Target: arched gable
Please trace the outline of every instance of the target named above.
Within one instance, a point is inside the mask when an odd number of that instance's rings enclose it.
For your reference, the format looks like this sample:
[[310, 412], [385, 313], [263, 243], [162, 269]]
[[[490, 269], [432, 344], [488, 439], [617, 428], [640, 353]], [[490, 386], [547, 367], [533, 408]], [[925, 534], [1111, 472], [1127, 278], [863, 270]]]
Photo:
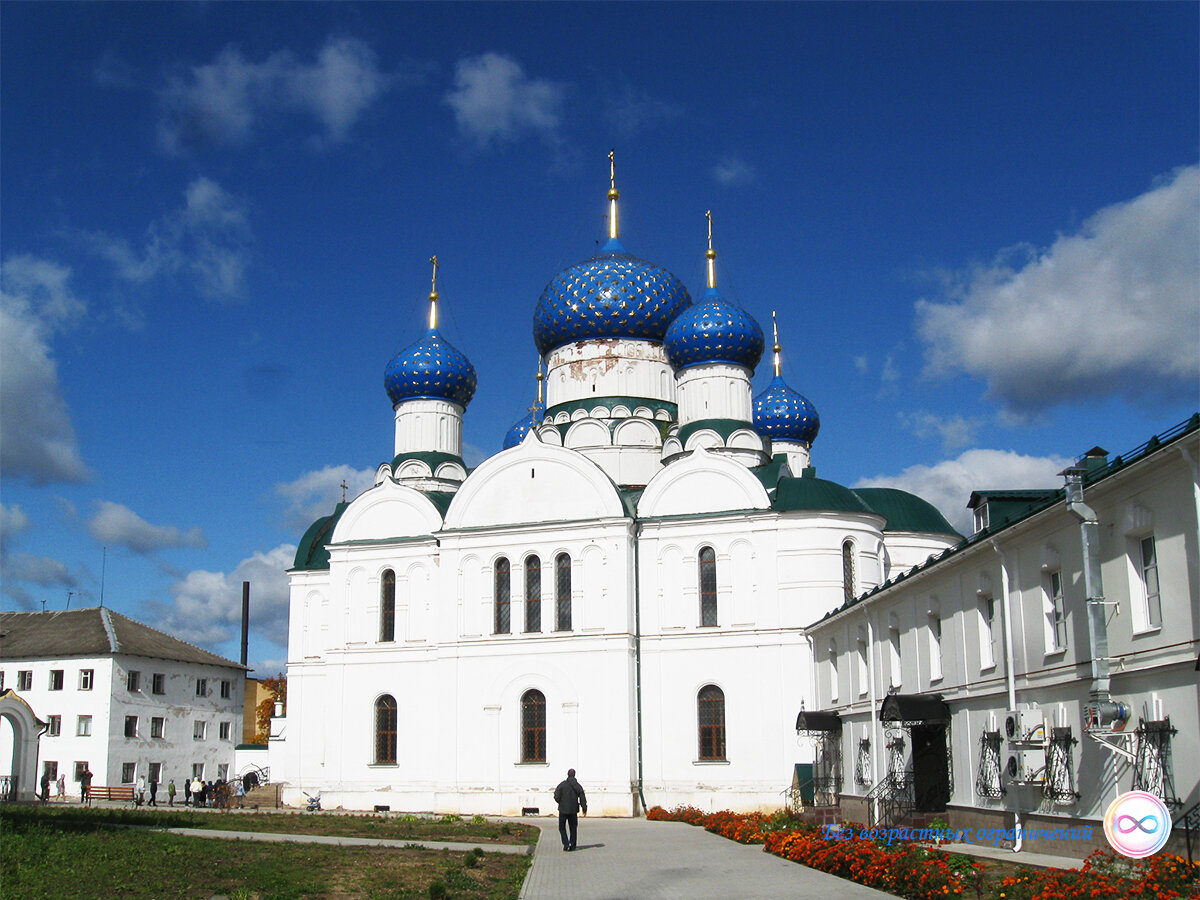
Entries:
[[638, 502], [639, 517], [717, 512], [748, 509], [766, 509], [770, 507], [770, 500], [760, 481], [740, 462], [696, 448], [688, 457], [672, 462], [653, 477]]
[[445, 528], [457, 528], [613, 517], [624, 517], [625, 513], [615, 486], [601, 468], [578, 452], [543, 443], [529, 434], [522, 443], [491, 457], [474, 470], [458, 490], [446, 514]]
[[442, 519], [433, 503], [419, 491], [386, 478], [381, 483], [363, 493], [348, 506], [338, 522], [333, 534], [332, 543], [429, 535], [441, 529]]

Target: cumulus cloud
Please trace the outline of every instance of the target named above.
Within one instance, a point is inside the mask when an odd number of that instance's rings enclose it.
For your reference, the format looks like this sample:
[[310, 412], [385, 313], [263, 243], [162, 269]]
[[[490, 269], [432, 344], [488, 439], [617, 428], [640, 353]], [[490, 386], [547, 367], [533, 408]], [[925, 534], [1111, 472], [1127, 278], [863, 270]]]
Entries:
[[28, 517], [18, 505], [5, 505], [0, 502], [0, 555], [6, 550], [14, 536], [27, 530], [31, 526]]
[[911, 413], [899, 413], [898, 417], [903, 427], [921, 439], [936, 437], [942, 442], [943, 450], [947, 452], [958, 450], [973, 443], [979, 429], [983, 423], [979, 418], [967, 418], [960, 415], [941, 416], [925, 411]]
[[1076, 234], [1060, 235], [1048, 249], [1019, 248], [1002, 253], [992, 264], [948, 276], [945, 299], [917, 303], [918, 333], [925, 343], [926, 373], [938, 377], [961, 372], [986, 379], [990, 395], [1010, 414], [1021, 417], [1082, 398], [1110, 395], [1143, 398], [1148, 395], [1194, 398], [1200, 363], [1200, 319], [1196, 300], [1200, 274], [1200, 165], [1181, 169], [1139, 197], [1097, 211]]
[[156, 627], [203, 647], [218, 645], [240, 634], [242, 582], [250, 581], [250, 625], [252, 632], [280, 646], [286, 646], [289, 609], [289, 591], [286, 570], [293, 565], [296, 549], [295, 545], [281, 545], [269, 551], [257, 553], [243, 560], [230, 573], [193, 570], [171, 588], [172, 602], [159, 608]]
[[137, 249], [123, 238], [98, 232], [84, 234], [85, 242], [98, 254], [112, 264], [119, 278], [130, 283], [143, 284], [167, 275], [184, 274], [193, 279], [202, 296], [217, 300], [236, 300], [245, 294], [245, 274], [250, 260], [252, 237], [245, 203], [210, 178], [200, 177], [189, 184], [184, 193], [184, 205], [150, 224]]
[[346, 482], [346, 496], [349, 501], [373, 485], [375, 470], [357, 470], [347, 465], [338, 465], [306, 473], [291, 482], [276, 484], [275, 492], [289, 503], [284, 513], [285, 526], [302, 532], [318, 518], [332, 513], [335, 506], [342, 498], [341, 483]]
[[1060, 487], [1063, 479], [1057, 474], [1075, 462], [1068, 457], [1034, 457], [1003, 450], [971, 449], [954, 458], [929, 466], [916, 464], [893, 476], [882, 475], [861, 480], [852, 487], [891, 487], [908, 491], [921, 497], [936, 506], [953, 526], [962, 534], [969, 534], [973, 529], [972, 516], [966, 505], [973, 490], [1043, 489]]
[[453, 110], [459, 133], [483, 149], [493, 142], [512, 141], [527, 133], [537, 134], [552, 144], [557, 143], [567, 85], [549, 80], [529, 78], [519, 63], [506, 55], [490, 52], [480, 56], [462, 59], [457, 64], [453, 88], [444, 97]]
[[85, 311], [85, 305], [70, 292], [70, 269], [30, 255], [9, 256], [0, 266], [0, 407], [4, 412], [4, 426], [0, 431], [0, 467], [8, 478], [23, 478], [38, 486], [58, 482], [82, 482], [89, 475], [80, 454], [66, 402], [62, 396], [56, 363], [50, 344], [53, 335], [74, 326]]
[[55, 559], [23, 553], [12, 553], [5, 559], [5, 577], [18, 581], [36, 584], [42, 587], [50, 587], [59, 586], [71, 588], [78, 586], [78, 581], [69, 571], [65, 564]]
[[126, 548], [140, 555], [147, 556], [165, 549], [188, 547], [207, 547], [207, 542], [200, 528], [194, 528], [185, 532], [174, 526], [162, 526], [149, 523], [127, 507], [110, 501], [98, 501], [96, 513], [88, 524], [88, 531], [95, 540], [105, 546]]
[[291, 51], [277, 51], [260, 62], [248, 60], [237, 47], [226, 47], [212, 61], [173, 75], [160, 92], [161, 116], [157, 132], [161, 148], [174, 153], [215, 145], [237, 145], [251, 141], [264, 119], [288, 112], [309, 116], [321, 127], [324, 140], [343, 141], [363, 114], [394, 85], [398, 77], [381, 71], [374, 51], [362, 41], [349, 37], [331, 37], [311, 62], [301, 62]]
[[717, 162], [712, 169], [713, 178], [722, 186], [729, 187], [745, 185], [754, 182], [756, 175], [755, 168], [750, 164], [737, 157], [725, 157]]

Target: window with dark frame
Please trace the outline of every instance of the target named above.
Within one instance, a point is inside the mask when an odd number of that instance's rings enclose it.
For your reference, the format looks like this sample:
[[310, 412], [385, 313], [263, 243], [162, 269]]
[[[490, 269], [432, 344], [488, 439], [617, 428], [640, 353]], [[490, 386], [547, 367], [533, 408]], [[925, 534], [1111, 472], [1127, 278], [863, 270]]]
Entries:
[[28, 691], [32, 689], [33, 675], [32, 670], [19, 670], [17, 674], [17, 691]]
[[49, 673], [48, 690], [62, 690], [64, 682], [64, 670], [51, 670]]
[[221, 680], [220, 685], [220, 697], [223, 699], [231, 699], [232, 685], [229, 680]]
[[511, 582], [510, 564], [508, 560], [502, 557], [495, 562], [494, 569], [494, 634], [508, 634], [510, 630]]
[[842, 545], [843, 585], [843, 598], [845, 602], [852, 602], [856, 595], [856, 580], [854, 554], [854, 543], [847, 539]]
[[159, 695], [165, 694], [165, 673], [153, 673], [152, 678], [152, 694]]
[[525, 632], [541, 632], [541, 566], [540, 557], [532, 555], [525, 560]]
[[572, 627], [572, 607], [571, 557], [566, 553], [560, 553], [556, 558], [556, 631], [570, 631]]
[[124, 723], [124, 735], [128, 738], [136, 738], [138, 730], [138, 716], [125, 716]]
[[521, 763], [546, 763], [546, 703], [544, 695], [535, 688], [524, 692], [521, 701]]
[[130, 693], [140, 691], [140, 671], [132, 670], [127, 673], [127, 689]]
[[710, 547], [701, 548], [699, 556], [700, 623], [701, 627], [714, 627], [718, 625], [717, 608], [717, 587], [715, 551]]
[[380, 624], [380, 634], [379, 641], [384, 642], [390, 642], [395, 640], [395, 602], [396, 582], [394, 570], [384, 570], [381, 583]]
[[1139, 540], [1140, 556], [1140, 572], [1143, 592], [1145, 599], [1145, 609], [1147, 625], [1152, 628], [1160, 627], [1162, 623], [1161, 603], [1155, 542], [1153, 535]]
[[163, 739], [165, 732], [165, 717], [152, 717], [151, 724], [151, 738]]
[[375, 701], [375, 764], [397, 764], [398, 706], [392, 695], [383, 695]]
[[698, 714], [699, 760], [726, 760], [725, 720], [725, 704], [723, 691], [714, 685], [707, 685], [698, 692], [697, 702]]
[[47, 717], [48, 729], [48, 735], [52, 737], [61, 735], [61, 715], [51, 715]]

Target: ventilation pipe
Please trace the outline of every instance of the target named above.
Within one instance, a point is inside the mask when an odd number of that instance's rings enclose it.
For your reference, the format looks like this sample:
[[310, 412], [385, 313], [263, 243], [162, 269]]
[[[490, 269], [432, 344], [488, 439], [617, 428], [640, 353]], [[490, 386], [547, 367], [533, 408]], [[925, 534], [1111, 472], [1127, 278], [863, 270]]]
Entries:
[[1119, 727], [1129, 716], [1129, 708], [1126, 704], [1112, 701], [1110, 687], [1110, 660], [1101, 569], [1100, 524], [1096, 512], [1084, 502], [1084, 479], [1089, 470], [1087, 463], [1099, 458], [1104, 453], [1098, 449], [1089, 453], [1084, 465], [1070, 467], [1061, 473], [1065, 479], [1065, 491], [1068, 511], [1080, 520], [1084, 580], [1091, 661], [1091, 681], [1088, 704], [1085, 708], [1084, 729]]
[[248, 643], [250, 588], [250, 582], [244, 581], [242, 585], [242, 616], [241, 639], [241, 652], [240, 661], [242, 666], [246, 668], [248, 661]]

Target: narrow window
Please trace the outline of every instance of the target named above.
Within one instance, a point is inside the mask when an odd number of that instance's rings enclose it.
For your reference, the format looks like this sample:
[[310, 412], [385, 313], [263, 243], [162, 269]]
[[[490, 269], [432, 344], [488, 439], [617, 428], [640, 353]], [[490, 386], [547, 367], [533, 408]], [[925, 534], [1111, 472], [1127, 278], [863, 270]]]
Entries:
[[77, 736], [90, 736], [92, 732], [92, 715], [81, 715], [77, 717]]
[[494, 633], [499, 634], [506, 634], [510, 632], [510, 564], [506, 558], [501, 558], [496, 561], [494, 568], [494, 616], [495, 620]]
[[228, 777], [229, 763], [218, 764], [218, 781], [227, 781]]
[[165, 673], [153, 673], [152, 678], [152, 694], [159, 695], [165, 694]]
[[51, 670], [49, 674], [48, 690], [62, 690], [64, 682], [64, 670]]
[[699, 760], [724, 760], [726, 756], [725, 723], [725, 702], [722, 690], [714, 685], [708, 685], [700, 690], [697, 697], [698, 719]]
[[61, 732], [61, 715], [51, 715], [47, 717], [48, 727], [48, 736], [60, 736]]
[[995, 664], [995, 654], [994, 650], [995, 640], [994, 628], [995, 612], [995, 602], [993, 596], [984, 594], [978, 598], [980, 661], [981, 670], [991, 669]]
[[571, 559], [568, 553], [560, 553], [556, 559], [556, 631], [570, 631], [572, 627], [572, 611], [571, 607], [572, 593], [571, 570]]
[[20, 691], [28, 691], [32, 689], [33, 674], [31, 670], [19, 670], [17, 674], [17, 689]]
[[165, 721], [164, 717], [152, 717], [151, 724], [151, 738], [163, 739], [165, 732]]
[[544, 695], [538, 690], [532, 689], [525, 692], [521, 700], [521, 761], [525, 763], [546, 761], [546, 703]]
[[525, 562], [525, 632], [541, 632], [541, 565], [539, 557], [535, 555], [527, 558]]
[[204, 763], [193, 763], [192, 768], [192, 774], [194, 779], [204, 780]]
[[1158, 628], [1162, 624], [1160, 595], [1155, 542], [1153, 535], [1140, 540], [1140, 563], [1141, 585], [1145, 602], [1145, 615], [1148, 628]]
[[928, 614], [928, 628], [930, 663], [930, 682], [937, 681], [943, 678], [942, 651], [942, 624], [939, 612], [934, 611]]
[[82, 669], [79, 673], [79, 690], [88, 691], [93, 690], [94, 678], [94, 669]]
[[127, 689], [130, 693], [140, 691], [140, 671], [129, 671], [127, 674]]
[[207, 723], [200, 720], [195, 720], [194, 725], [193, 736], [194, 740], [205, 740], [207, 731]]
[[900, 630], [897, 624], [892, 624], [889, 628], [889, 675], [891, 687], [898, 688], [902, 686], [902, 666]]
[[856, 594], [854, 551], [854, 543], [847, 539], [842, 545], [843, 585], [844, 601], [849, 602], [854, 601]]
[[222, 680], [220, 684], [220, 696], [224, 699], [229, 699], [231, 696], [231, 682], [228, 680]]
[[868, 646], [865, 634], [859, 633], [857, 641], [857, 664], [858, 692], [860, 696], [867, 695], [869, 684], [869, 669]]
[[231, 723], [227, 721], [219, 723], [219, 736], [220, 740], [227, 741], [231, 739]]
[[836, 640], [830, 639], [828, 646], [828, 660], [830, 672], [829, 679], [831, 702], [837, 702], [839, 698], [840, 690], [838, 651]]
[[161, 779], [163, 763], [159, 762], [149, 763], [149, 781], [157, 783], [161, 783], [162, 777]]
[[121, 782], [125, 784], [131, 784], [135, 781], [136, 773], [136, 763], [128, 762], [122, 764]]
[[397, 741], [398, 719], [397, 705], [395, 699], [389, 695], [383, 695], [375, 702], [375, 763], [380, 764], [397, 764]]
[[714, 627], [718, 625], [717, 608], [717, 584], [715, 551], [710, 547], [701, 548], [699, 556], [700, 622], [701, 627]]
[[125, 716], [124, 723], [124, 736], [127, 738], [136, 738], [138, 733], [138, 716]]
[[207, 679], [203, 678], [197, 678], [195, 692], [196, 696], [200, 697], [204, 697], [208, 695]]
[[395, 641], [395, 593], [396, 585], [394, 571], [389, 569], [383, 572], [381, 590], [380, 625], [380, 642], [386, 642]]
[[1048, 573], [1046, 577], [1045, 586], [1046, 643], [1048, 653], [1065, 649], [1067, 639], [1065, 613], [1063, 602], [1062, 578], [1061, 571], [1056, 570]]

